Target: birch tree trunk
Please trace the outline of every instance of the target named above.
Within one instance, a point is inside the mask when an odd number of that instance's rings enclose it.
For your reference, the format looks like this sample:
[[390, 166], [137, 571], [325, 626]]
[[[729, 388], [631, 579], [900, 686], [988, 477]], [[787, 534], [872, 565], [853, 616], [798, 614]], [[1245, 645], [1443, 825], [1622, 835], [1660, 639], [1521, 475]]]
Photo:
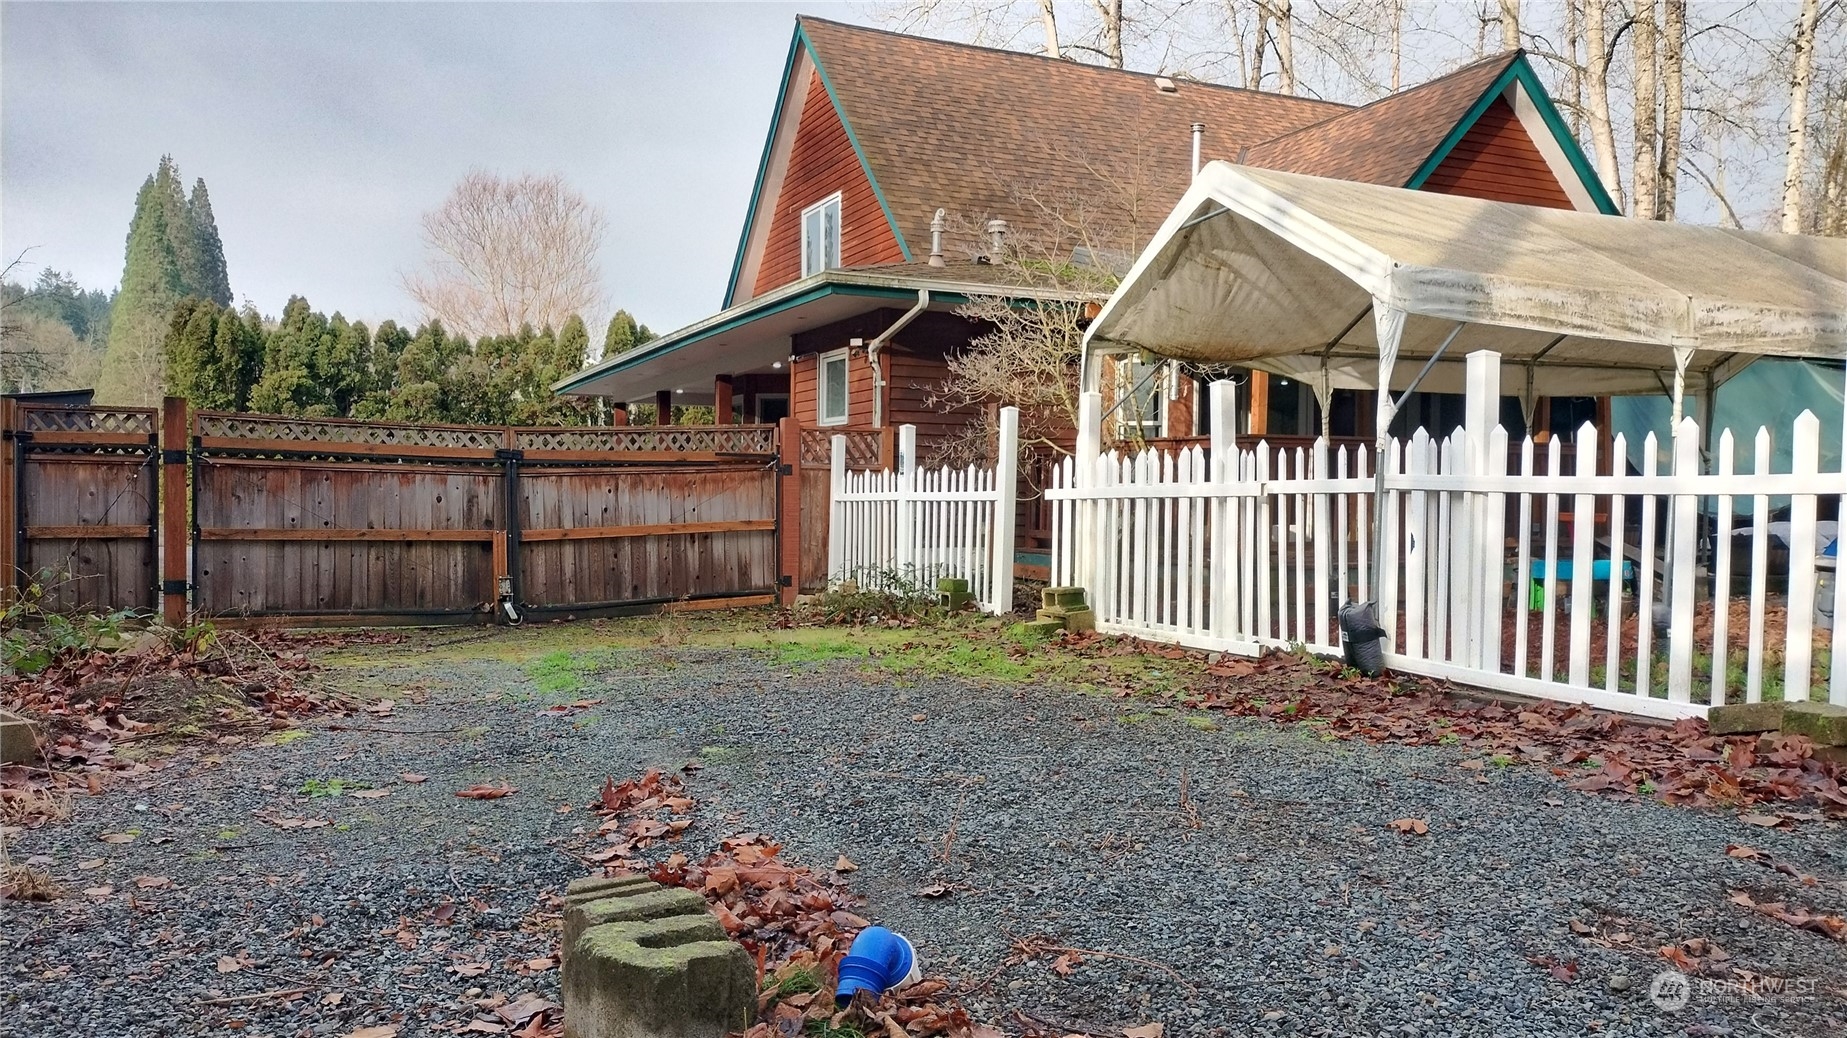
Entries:
[[1521, 45], [1520, 14], [1520, 0], [1499, 0], [1501, 37], [1503, 49], [1508, 51], [1519, 49]]
[[1568, 0], [1565, 10], [1566, 80], [1569, 99], [1569, 117], [1571, 131], [1574, 139], [1582, 140], [1584, 117], [1584, 62], [1580, 55], [1582, 36], [1583, 0]]
[[1276, 33], [1279, 61], [1280, 89], [1282, 93], [1293, 95], [1297, 89], [1296, 71], [1293, 56], [1293, 21], [1292, 0], [1268, 0], [1276, 25]]
[[1585, 73], [1586, 107], [1599, 178], [1608, 192], [1613, 196], [1619, 209], [1624, 205], [1624, 194], [1618, 165], [1613, 125], [1610, 112], [1609, 74], [1611, 62], [1611, 48], [1605, 32], [1606, 19], [1605, 0], [1584, 0], [1583, 10], [1586, 52]]
[[1785, 173], [1783, 184], [1781, 230], [1785, 233], [1800, 233], [1803, 227], [1802, 212], [1803, 181], [1808, 133], [1808, 107], [1812, 84], [1816, 29], [1821, 7], [1820, 0], [1802, 0], [1794, 35]]
[[1101, 20], [1101, 49], [1108, 65], [1117, 69], [1124, 68], [1122, 0], [1091, 0]]
[[1402, 28], [1404, 17], [1404, 0], [1391, 0], [1389, 40], [1390, 58], [1390, 91], [1396, 93], [1401, 89], [1402, 41]]
[[1664, 20], [1660, 51], [1660, 63], [1662, 78], [1662, 101], [1659, 155], [1656, 170], [1656, 218], [1668, 221], [1676, 219], [1678, 177], [1682, 148], [1682, 126], [1684, 114], [1683, 81], [1687, 0], [1664, 0]]
[[1260, 2], [1256, 6], [1256, 22], [1252, 52], [1252, 60], [1247, 69], [1246, 88], [1254, 90], [1261, 89], [1264, 69], [1270, 15], [1268, 5]]
[[1046, 56], [1053, 58], [1061, 58], [1061, 52], [1053, 0], [1039, 0], [1042, 27], [1045, 39], [1043, 51]]
[[1655, 0], [1636, 0], [1634, 17], [1630, 31], [1633, 50], [1633, 109], [1632, 216], [1638, 219], [1656, 219], [1658, 214], [1658, 195], [1657, 116], [1659, 101], [1657, 82], [1659, 62]]

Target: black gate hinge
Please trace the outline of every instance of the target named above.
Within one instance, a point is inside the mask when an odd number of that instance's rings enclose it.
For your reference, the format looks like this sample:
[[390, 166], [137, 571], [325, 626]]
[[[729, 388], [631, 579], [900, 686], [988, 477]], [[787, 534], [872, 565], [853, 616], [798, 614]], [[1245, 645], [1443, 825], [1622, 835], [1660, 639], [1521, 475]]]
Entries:
[[778, 464], [777, 469], [778, 475], [787, 477], [794, 475], [794, 466], [791, 464]]
[[162, 465], [177, 465], [186, 464], [190, 458], [190, 451], [183, 449], [163, 448], [160, 453]]
[[793, 576], [785, 574], [778, 576], [778, 587], [788, 587], [793, 586]]
[[194, 585], [185, 579], [175, 580], [162, 579], [160, 586], [162, 595], [184, 595], [193, 589]]

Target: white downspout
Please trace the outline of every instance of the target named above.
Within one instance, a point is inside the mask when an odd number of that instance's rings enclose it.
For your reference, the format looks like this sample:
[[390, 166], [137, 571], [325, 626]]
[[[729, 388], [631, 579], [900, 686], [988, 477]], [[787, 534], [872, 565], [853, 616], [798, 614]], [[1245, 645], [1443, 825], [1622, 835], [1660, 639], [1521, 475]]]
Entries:
[[873, 373], [873, 426], [881, 429], [884, 425], [883, 395], [886, 382], [879, 358], [879, 352], [897, 334], [928, 308], [931, 298], [929, 289], [918, 289], [918, 302], [890, 326], [867, 344], [867, 358]]

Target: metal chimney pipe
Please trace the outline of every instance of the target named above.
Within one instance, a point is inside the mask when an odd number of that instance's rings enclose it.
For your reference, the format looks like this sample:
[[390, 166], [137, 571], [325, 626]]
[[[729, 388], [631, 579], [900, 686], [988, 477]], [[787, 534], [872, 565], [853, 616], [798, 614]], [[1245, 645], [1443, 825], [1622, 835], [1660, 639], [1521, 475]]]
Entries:
[[1192, 173], [1196, 178], [1201, 166], [1201, 153], [1203, 134], [1205, 130], [1205, 124], [1201, 122], [1193, 122], [1191, 126], [1192, 160]]
[[943, 251], [943, 237], [946, 227], [946, 210], [938, 207], [930, 224], [931, 234], [931, 252], [928, 260], [929, 266], [942, 267], [947, 265]]
[[1003, 253], [1005, 239], [1009, 226], [1005, 219], [990, 219], [986, 225], [986, 230], [990, 238], [990, 259], [997, 262]]

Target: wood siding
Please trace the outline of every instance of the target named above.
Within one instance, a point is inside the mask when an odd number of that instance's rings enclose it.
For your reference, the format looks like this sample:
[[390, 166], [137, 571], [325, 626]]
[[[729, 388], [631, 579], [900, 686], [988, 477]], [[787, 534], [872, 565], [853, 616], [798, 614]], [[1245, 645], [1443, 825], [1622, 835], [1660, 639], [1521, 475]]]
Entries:
[[[818, 354], [809, 354], [797, 358], [791, 365], [790, 391], [791, 413], [804, 427], [821, 427], [818, 409]], [[848, 419], [845, 426], [869, 426], [873, 419], [873, 379], [871, 369], [863, 349], [849, 350], [847, 358], [848, 378]]]
[[893, 425], [911, 424], [917, 427], [921, 454], [928, 459], [932, 449], [945, 441], [960, 436], [969, 424], [981, 419], [984, 409], [976, 404], [950, 409], [930, 403], [930, 396], [939, 393], [948, 372], [947, 362], [941, 356], [893, 353], [887, 362], [889, 402], [886, 423]]
[[1497, 98], [1426, 181], [1422, 190], [1542, 207], [1573, 209], [1573, 204], [1508, 102]]
[[780, 190], [772, 209], [757, 216], [771, 221], [753, 292], [755, 296], [801, 278], [801, 218], [803, 209], [838, 191], [842, 195], [841, 264], [846, 268], [903, 262], [904, 256], [859, 158], [818, 74], [811, 77]]

